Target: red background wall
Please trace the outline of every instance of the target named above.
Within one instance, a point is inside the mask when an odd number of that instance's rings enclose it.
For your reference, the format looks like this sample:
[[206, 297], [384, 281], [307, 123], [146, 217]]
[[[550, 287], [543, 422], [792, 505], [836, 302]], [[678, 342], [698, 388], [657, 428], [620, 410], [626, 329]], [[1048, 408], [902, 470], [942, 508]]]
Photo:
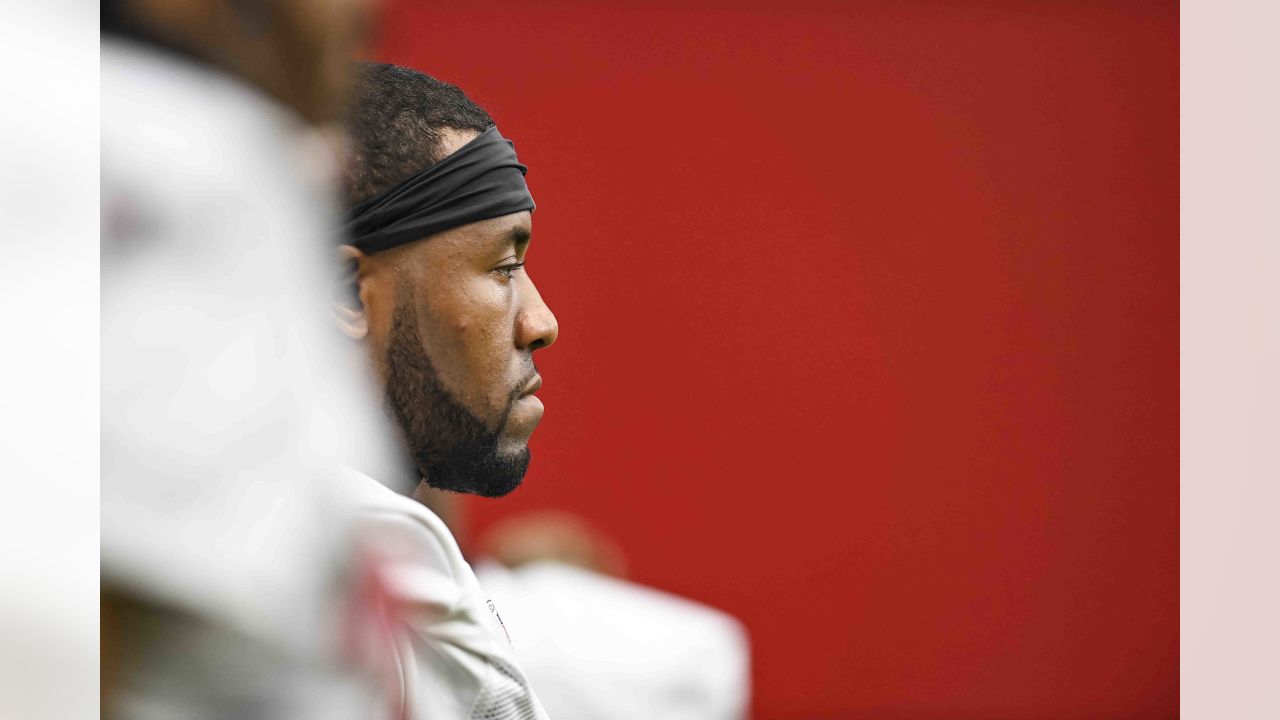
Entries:
[[541, 357], [548, 413], [534, 440], [535, 463], [523, 489], [504, 501], [474, 503], [473, 526], [531, 508], [561, 507], [585, 515], [626, 549], [633, 578], [724, 608], [745, 621], [753, 639], [756, 718], [1050, 718], [1175, 716], [1178, 696], [1178, 19], [1176, 3], [843, 3], [794, 0], [688, 9], [665, 2], [391, 3], [381, 55], [459, 84], [492, 113], [527, 163], [538, 208], [529, 269], [561, 321], [561, 340]]

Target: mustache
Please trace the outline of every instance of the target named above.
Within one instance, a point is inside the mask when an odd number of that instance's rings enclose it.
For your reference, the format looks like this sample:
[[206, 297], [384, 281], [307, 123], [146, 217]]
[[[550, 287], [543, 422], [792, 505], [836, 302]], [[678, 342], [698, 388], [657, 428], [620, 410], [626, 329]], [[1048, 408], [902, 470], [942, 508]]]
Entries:
[[495, 433], [495, 439], [503, 433], [510, 421], [516, 402], [529, 382], [539, 374], [531, 356], [528, 361], [528, 369], [509, 393], [506, 406]]
[[527, 361], [528, 369], [521, 376], [515, 384], [513, 389], [510, 393], [508, 399], [508, 406], [512, 405], [517, 398], [521, 395], [523, 391], [533, 379], [540, 374], [531, 356]]

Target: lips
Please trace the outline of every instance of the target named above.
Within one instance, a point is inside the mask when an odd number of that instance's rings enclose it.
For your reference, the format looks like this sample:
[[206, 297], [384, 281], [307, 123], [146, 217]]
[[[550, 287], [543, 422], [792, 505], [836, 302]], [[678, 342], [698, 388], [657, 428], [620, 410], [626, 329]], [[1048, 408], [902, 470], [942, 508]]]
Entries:
[[520, 397], [526, 397], [531, 395], [536, 392], [541, 388], [543, 381], [540, 375], [535, 375], [525, 386], [521, 392]]

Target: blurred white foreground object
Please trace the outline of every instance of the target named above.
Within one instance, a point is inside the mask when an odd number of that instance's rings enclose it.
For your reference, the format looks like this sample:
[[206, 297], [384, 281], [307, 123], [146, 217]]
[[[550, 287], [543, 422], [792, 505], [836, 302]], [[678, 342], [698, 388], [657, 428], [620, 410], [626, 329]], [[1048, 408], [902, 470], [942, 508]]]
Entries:
[[740, 624], [726, 613], [676, 596], [558, 562], [539, 561], [510, 570], [492, 561], [478, 563], [476, 569], [481, 584], [501, 608], [520, 662], [551, 716], [560, 720], [607, 718], [614, 720], [736, 720], [746, 716], [749, 698], [749, 651], [746, 633]]
[[323, 271], [331, 205], [320, 184], [306, 181], [310, 161], [301, 148], [302, 123], [291, 112], [240, 81], [190, 59], [103, 36], [101, 56], [102, 119], [101, 138], [101, 521], [104, 628], [104, 716], [147, 718], [224, 717], [293, 718], [367, 717], [368, 696], [341, 663], [347, 612], [344, 582], [352, 548], [344, 514], [322, 494], [349, 447], [374, 448], [372, 427], [350, 373], [327, 370], [340, 357], [322, 322], [328, 277]]

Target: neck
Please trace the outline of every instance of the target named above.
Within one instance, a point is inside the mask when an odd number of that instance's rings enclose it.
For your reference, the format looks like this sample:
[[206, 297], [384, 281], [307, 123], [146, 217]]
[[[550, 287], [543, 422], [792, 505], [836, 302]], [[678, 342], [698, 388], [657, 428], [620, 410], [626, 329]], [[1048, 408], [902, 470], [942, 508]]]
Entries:
[[442, 519], [457, 538], [464, 528], [463, 515], [460, 506], [462, 498], [457, 494], [439, 490], [432, 487], [423, 478], [412, 493], [412, 498], [421, 503]]

